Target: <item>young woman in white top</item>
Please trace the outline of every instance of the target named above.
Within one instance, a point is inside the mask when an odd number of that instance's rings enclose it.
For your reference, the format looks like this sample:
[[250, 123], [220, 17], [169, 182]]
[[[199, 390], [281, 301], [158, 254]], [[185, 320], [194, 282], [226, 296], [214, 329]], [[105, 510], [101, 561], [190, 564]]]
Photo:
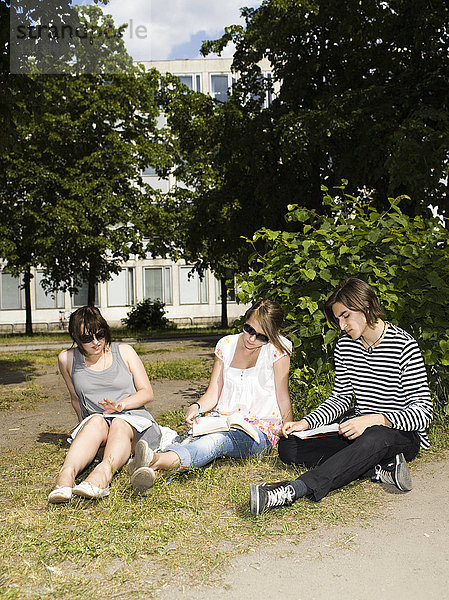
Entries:
[[198, 401], [189, 406], [184, 420], [191, 428], [200, 415], [207, 413], [221, 415], [239, 414], [257, 430], [258, 441], [242, 430], [234, 429], [193, 437], [190, 432], [181, 443], [175, 443], [159, 453], [153, 453], [144, 440], [137, 442], [134, 460], [128, 465], [134, 491], [141, 493], [151, 488], [157, 476], [162, 472], [169, 469], [184, 470], [204, 466], [216, 458], [227, 457], [239, 458], [255, 455], [264, 455], [277, 443], [283, 424], [293, 419], [288, 386], [288, 377], [290, 364], [291, 342], [280, 335], [279, 330], [283, 320], [283, 311], [279, 304], [270, 300], [262, 300], [253, 306], [246, 314], [242, 332], [219, 339], [215, 351], [215, 360], [208, 389]]

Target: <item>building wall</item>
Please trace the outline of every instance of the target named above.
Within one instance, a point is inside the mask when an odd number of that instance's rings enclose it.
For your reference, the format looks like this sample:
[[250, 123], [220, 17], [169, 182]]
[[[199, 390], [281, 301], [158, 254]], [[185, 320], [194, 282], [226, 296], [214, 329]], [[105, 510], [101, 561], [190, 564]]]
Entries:
[[[180, 327], [187, 326], [204, 326], [221, 322], [221, 304], [219, 282], [209, 270], [201, 281], [196, 273], [189, 279], [190, 266], [183, 261], [173, 262], [167, 259], [153, 259], [139, 260], [135, 259], [124, 263], [121, 273], [110, 281], [99, 284], [96, 303], [109, 324], [118, 326], [134, 304], [148, 297], [160, 297], [161, 287], [167, 318]], [[66, 326], [70, 313], [78, 307], [86, 304], [86, 289], [81, 289], [77, 296], [59, 292], [56, 297], [51, 295], [46, 296], [39, 282], [40, 270], [34, 270], [31, 285], [32, 318], [35, 331], [57, 330]], [[2, 271], [0, 275], [0, 332], [22, 332], [25, 328], [24, 292], [20, 289], [21, 281]], [[238, 304], [234, 301], [228, 301], [228, 317], [230, 322], [243, 314], [247, 307]], [[162, 286], [158, 285], [160, 273], [162, 281]], [[148, 277], [148, 270], [154, 275]]]

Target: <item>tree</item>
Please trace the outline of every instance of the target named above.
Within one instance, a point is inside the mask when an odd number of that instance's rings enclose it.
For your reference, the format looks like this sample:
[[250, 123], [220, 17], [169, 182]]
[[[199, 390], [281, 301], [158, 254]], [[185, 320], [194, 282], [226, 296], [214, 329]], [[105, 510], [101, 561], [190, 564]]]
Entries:
[[221, 281], [222, 291], [222, 324], [227, 325], [226, 304], [227, 282], [232, 281], [233, 275], [247, 270], [249, 250], [242, 241], [242, 236], [248, 236], [261, 226], [278, 227], [284, 225], [284, 216], [290, 196], [278, 193], [283, 181], [272, 170], [278, 171], [279, 165], [275, 159], [268, 124], [262, 125], [265, 115], [258, 100], [241, 106], [230, 94], [228, 103], [219, 103], [207, 95], [193, 92], [179, 85], [173, 77], [161, 96], [172, 138], [171, 144], [175, 166], [174, 171], [179, 184], [167, 200], [177, 209], [172, 212], [179, 218], [176, 228], [179, 236], [178, 244], [186, 261], [195, 263], [198, 272], [210, 267]]
[[[231, 40], [236, 44], [233, 67], [242, 74], [235, 90], [243, 102], [253, 94], [258, 71], [257, 63], [265, 56], [273, 66], [273, 82], [280, 86], [279, 93], [270, 107], [266, 109], [270, 143], [278, 150], [271, 158], [282, 163], [277, 176], [284, 181], [281, 190], [292, 191], [302, 206], [319, 208], [321, 200], [320, 184], [337, 185], [341, 178], [350, 178], [353, 193], [364, 187], [379, 204], [389, 197], [407, 194], [410, 199], [402, 202], [406, 212], [421, 212], [430, 204], [439, 206], [440, 212], [448, 210], [449, 89], [446, 83], [449, 77], [447, 54], [449, 38], [449, 6], [442, 0], [352, 0], [342, 3], [337, 0], [264, 0], [259, 8], [243, 9], [247, 27], [229, 27], [221, 40], [203, 44], [203, 53], [218, 52]], [[248, 177], [252, 177], [251, 158], [244, 157], [248, 168]]]
[[[14, 274], [24, 271], [27, 303], [27, 332], [32, 333], [29, 297], [29, 274], [32, 266], [40, 265], [45, 269], [47, 289], [75, 289], [82, 283], [89, 283], [88, 302], [94, 303], [95, 284], [108, 279], [130, 255], [167, 247], [168, 243], [155, 233], [160, 217], [149, 193], [141, 184], [140, 172], [145, 165], [167, 161], [156, 125], [156, 118], [159, 112], [156, 96], [160, 85], [159, 74], [153, 71], [147, 74], [134, 69], [127, 75], [111, 74], [109, 68], [115, 54], [119, 65], [131, 65], [132, 61], [125, 52], [123, 43], [112, 37], [112, 55], [106, 54], [106, 69], [79, 75], [30, 76], [31, 80], [37, 79], [41, 88], [38, 110], [34, 110], [16, 126], [18, 142], [1, 156], [4, 178], [0, 199], [3, 221], [0, 225], [0, 255], [7, 260], [7, 269]], [[82, 18], [87, 26], [92, 21], [96, 27], [112, 26], [109, 17], [104, 19], [98, 6], [83, 7]], [[145, 243], [143, 232], [150, 237], [152, 243]], [[76, 70], [80, 71], [82, 61], [77, 60]]]

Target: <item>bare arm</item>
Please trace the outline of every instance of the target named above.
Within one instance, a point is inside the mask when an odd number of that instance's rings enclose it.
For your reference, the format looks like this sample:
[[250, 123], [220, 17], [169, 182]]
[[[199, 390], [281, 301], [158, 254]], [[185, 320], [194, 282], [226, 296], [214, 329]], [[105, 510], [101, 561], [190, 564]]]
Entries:
[[106, 398], [100, 404], [105, 408], [104, 413], [109, 414], [142, 407], [146, 404], [154, 399], [153, 390], [144, 366], [140, 358], [132, 347], [127, 344], [119, 344], [119, 350], [121, 355], [128, 367], [133, 377], [134, 385], [136, 389], [135, 393], [117, 403], [111, 401]]
[[340, 433], [349, 439], [355, 439], [361, 435], [369, 427], [376, 425], [380, 425], [388, 427], [392, 426], [391, 422], [383, 415], [379, 413], [370, 414], [354, 417], [340, 424], [339, 431]]
[[290, 364], [290, 356], [284, 356], [276, 361], [273, 366], [276, 397], [283, 423], [292, 421], [293, 417], [288, 385], [288, 381]]
[[78, 418], [78, 422], [82, 422], [82, 415], [80, 403], [79, 399], [76, 393], [72, 382], [71, 375], [73, 360], [73, 350], [63, 350], [58, 356], [58, 363], [59, 369], [68, 389], [70, 395], [72, 406]]
[[196, 404], [194, 404], [188, 408], [185, 418], [186, 423], [191, 426], [196, 416], [201, 412], [206, 412], [213, 409], [217, 405], [223, 386], [223, 361], [216, 356], [215, 357], [213, 368], [209, 384], [207, 390], [198, 401], [201, 411]]

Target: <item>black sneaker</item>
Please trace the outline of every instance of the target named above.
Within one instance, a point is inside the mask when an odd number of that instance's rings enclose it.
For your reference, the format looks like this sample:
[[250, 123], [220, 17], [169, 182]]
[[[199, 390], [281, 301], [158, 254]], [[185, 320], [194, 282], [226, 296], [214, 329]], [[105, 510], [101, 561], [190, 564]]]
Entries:
[[376, 465], [375, 470], [375, 474], [372, 478], [372, 481], [383, 483], [392, 484], [396, 486], [401, 491], [410, 491], [412, 488], [412, 481], [409, 468], [403, 454], [401, 453], [396, 455], [391, 467], [384, 468], [380, 465]]
[[250, 493], [250, 510], [252, 515], [260, 515], [265, 511], [273, 508], [290, 505], [294, 502], [296, 498], [294, 489], [289, 480], [275, 483], [251, 484]]

